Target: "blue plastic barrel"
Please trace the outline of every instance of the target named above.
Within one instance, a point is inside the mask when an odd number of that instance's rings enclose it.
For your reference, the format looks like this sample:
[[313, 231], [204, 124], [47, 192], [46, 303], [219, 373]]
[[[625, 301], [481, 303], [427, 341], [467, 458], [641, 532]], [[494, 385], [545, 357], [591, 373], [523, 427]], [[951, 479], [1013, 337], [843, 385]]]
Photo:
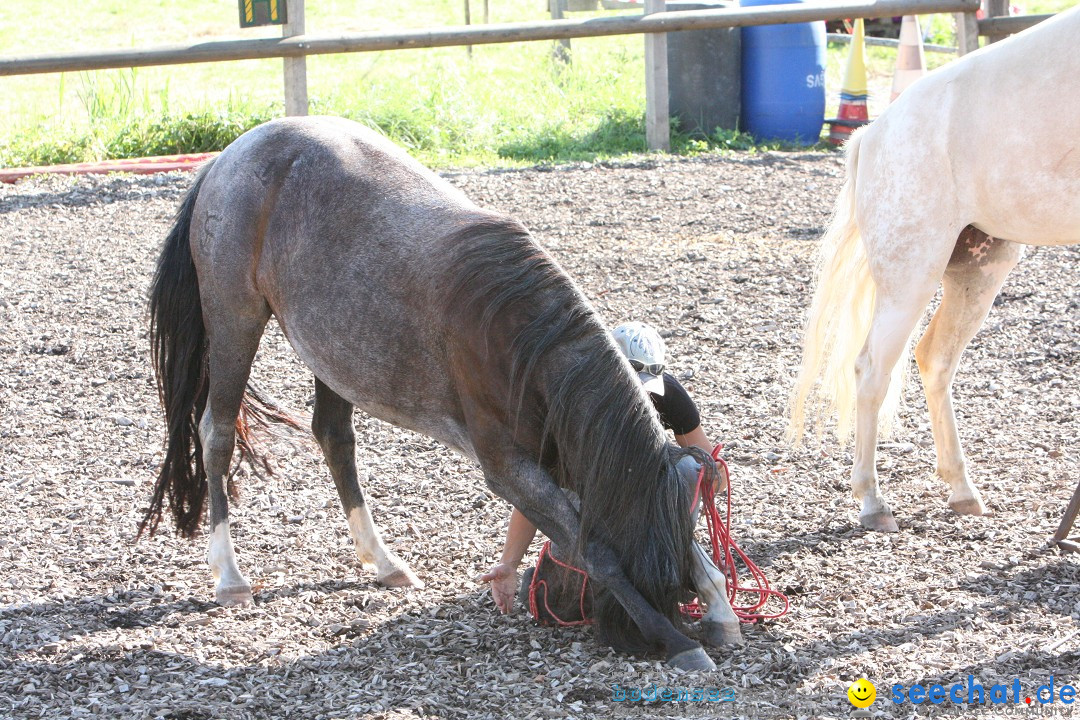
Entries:
[[[826, 31], [824, 22], [743, 27], [741, 40], [742, 76], [741, 128], [759, 140], [778, 140], [809, 145], [818, 142], [824, 120], [825, 96]], [[741, 7], [801, 2], [801, 0], [741, 0]]]

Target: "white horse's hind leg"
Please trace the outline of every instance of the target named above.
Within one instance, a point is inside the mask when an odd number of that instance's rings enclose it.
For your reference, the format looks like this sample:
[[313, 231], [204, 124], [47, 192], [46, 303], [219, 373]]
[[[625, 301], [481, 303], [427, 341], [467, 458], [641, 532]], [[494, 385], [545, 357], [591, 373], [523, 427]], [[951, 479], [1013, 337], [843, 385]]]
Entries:
[[353, 406], [316, 378], [316, 395], [312, 423], [312, 429], [322, 449], [336, 486], [347, 519], [357, 556], [364, 565], [375, 565], [378, 583], [393, 587], [423, 587], [423, 582], [419, 580], [406, 563], [386, 548], [374, 523], [359, 484], [355, 458], [355, 434], [352, 424]]
[[[910, 276], [917, 273], [902, 273], [895, 267], [887, 282], [878, 281], [878, 292], [870, 328], [866, 341], [856, 361], [857, 394], [854, 463], [852, 473], [852, 489], [855, 499], [863, 501], [859, 517], [861, 524], [870, 529], [885, 532], [896, 532], [898, 527], [879, 487], [875, 463], [879, 418], [879, 412], [888, 392], [892, 373], [920, 317], [936, 289], [936, 279], [932, 281], [924, 273], [922, 282], [911, 281]], [[914, 263], [909, 267], [920, 267]]]
[[968, 479], [964, 454], [960, 444], [952, 402], [951, 385], [962, 353], [983, 322], [1003, 282], [1023, 253], [1021, 245], [994, 238], [969, 227], [961, 234], [944, 276], [942, 301], [915, 352], [926, 395], [937, 455], [937, 472], [952, 490], [947, 504], [960, 514], [982, 515], [986, 510], [978, 490]]
[[732, 609], [727, 595], [726, 578], [700, 546], [694, 542], [693, 578], [699, 597], [705, 604], [707, 611], [700, 621], [704, 641], [713, 646], [741, 644], [742, 640], [739, 620]]

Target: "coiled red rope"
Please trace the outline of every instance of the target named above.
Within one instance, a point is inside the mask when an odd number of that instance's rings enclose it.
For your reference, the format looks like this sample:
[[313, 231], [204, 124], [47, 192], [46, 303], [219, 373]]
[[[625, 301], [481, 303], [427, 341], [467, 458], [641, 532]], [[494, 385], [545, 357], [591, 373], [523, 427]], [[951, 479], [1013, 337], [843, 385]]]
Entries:
[[[722, 519], [716, 507], [714, 484], [705, 480], [705, 467], [700, 468], [694, 500], [690, 508], [695, 508], [700, 497], [708, 531], [714, 564], [725, 574], [728, 598], [734, 612], [742, 622], [752, 623], [764, 619], [775, 619], [787, 613], [790, 607], [788, 597], [782, 592], [772, 589], [764, 573], [737, 544], [731, 533], [731, 506], [733, 494], [728, 466], [720, 455], [723, 445], [719, 443], [712, 452], [713, 459], [728, 481], [726, 516]], [[736, 555], [754, 581], [754, 586], [740, 585], [735, 563]], [[683, 607], [683, 613], [699, 619], [703, 613], [697, 600]], [[771, 598], [777, 598], [784, 604], [781, 610], [769, 613], [762, 611]], [[736, 603], [736, 596], [741, 593], [757, 595], [757, 601], [744, 606]]]
[[[537, 619], [541, 619], [537, 598], [541, 589], [543, 590], [543, 604], [545, 612], [559, 626], [575, 626], [591, 624], [593, 620], [586, 611], [586, 601], [588, 574], [583, 570], [558, 560], [550, 551], [550, 539], [542, 547], [530, 582], [529, 593], [529, 607], [531, 615]], [[581, 589], [579, 596], [579, 604], [580, 620], [563, 620], [550, 607], [547, 601], [548, 597], [548, 585], [546, 581], [539, 578], [539, 570], [545, 558], [550, 560], [561, 567], [582, 575]]]
[[[789, 611], [789, 599], [782, 592], [772, 589], [764, 573], [746, 554], [733, 539], [730, 528], [732, 492], [730, 476], [727, 464], [720, 456], [721, 444], [713, 448], [712, 457], [728, 482], [726, 517], [722, 519], [716, 507], [714, 483], [706, 481], [704, 465], [699, 471], [691, 512], [696, 508], [700, 498], [707, 526], [713, 562], [725, 575], [728, 599], [736, 616], [743, 622], [751, 623], [764, 619], [776, 619]], [[585, 571], [557, 559], [550, 551], [550, 540], [542, 546], [529, 587], [529, 609], [534, 618], [545, 621], [539, 612], [538, 593], [543, 590], [543, 609], [557, 626], [578, 626], [592, 623], [586, 612], [586, 599], [588, 575]], [[581, 619], [564, 621], [551, 609], [547, 602], [548, 584], [540, 576], [540, 567], [545, 559], [582, 576], [578, 605]], [[699, 600], [695, 600], [680, 607], [685, 615], [699, 620], [704, 613]], [[754, 580], [755, 586], [740, 585], [735, 564], [736, 556]], [[783, 601], [783, 608], [776, 612], [763, 612], [764, 608], [772, 597]], [[757, 601], [747, 605], [736, 604], [735, 599], [739, 593], [757, 595]]]

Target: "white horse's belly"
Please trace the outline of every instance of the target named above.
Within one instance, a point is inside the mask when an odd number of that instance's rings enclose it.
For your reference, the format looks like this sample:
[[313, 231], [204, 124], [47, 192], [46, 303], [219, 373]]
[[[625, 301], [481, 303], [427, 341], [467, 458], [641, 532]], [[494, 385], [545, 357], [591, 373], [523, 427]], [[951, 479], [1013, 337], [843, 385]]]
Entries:
[[[1080, 155], [1071, 134], [1044, 140], [1038, 147], [1017, 142], [1015, 147], [1006, 147], [992, 160], [978, 156], [976, 149], [970, 149], [968, 155], [977, 158], [966, 168], [965, 181], [971, 191], [960, 190], [970, 203], [967, 209], [971, 224], [991, 236], [1029, 245], [1063, 245], [1080, 243]], [[1080, 124], [1075, 131], [1080, 137]]]
[[992, 212], [988, 217], [985, 212], [972, 223], [975, 227], [990, 236], [1028, 245], [1052, 246], [1080, 244], [1080, 207], [1070, 208], [1062, 202], [1053, 211], [1049, 208], [1032, 213], [1029, 208], [1015, 207], [1010, 214], [1007, 203], [1002, 203], [996, 207], [992, 207]]
[[1017, 231], [1012, 228], [1004, 227], [996, 228], [991, 225], [976, 223], [974, 226], [992, 237], [1008, 240], [1026, 245], [1039, 246], [1062, 246], [1080, 244], [1080, 231], [1074, 230], [1067, 235], [1062, 235], [1050, 233], [1043, 233], [1036, 230], [1026, 231]]

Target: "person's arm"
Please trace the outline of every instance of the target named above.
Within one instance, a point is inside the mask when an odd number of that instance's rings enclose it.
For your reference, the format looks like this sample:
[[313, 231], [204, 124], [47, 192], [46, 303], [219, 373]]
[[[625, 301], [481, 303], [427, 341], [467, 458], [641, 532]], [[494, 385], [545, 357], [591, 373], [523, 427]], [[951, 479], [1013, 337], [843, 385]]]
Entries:
[[[693, 446], [701, 449], [707, 454], [711, 456], [714, 445], [708, 439], [700, 425], [683, 435], [675, 435], [675, 439], [678, 445], [684, 448]], [[724, 492], [727, 488], [728, 483], [727, 478], [723, 472], [718, 471], [718, 480], [714, 492]]]
[[[664, 373], [665, 394], [655, 401], [660, 412], [662, 422], [673, 431], [677, 444], [682, 448], [696, 447], [711, 456], [714, 445], [707, 437], [701, 425], [701, 415], [697, 406], [681, 383], [671, 373]], [[727, 489], [728, 484], [726, 474], [719, 469], [714, 485], [714, 492], [722, 492]]]
[[711, 455], [714, 445], [711, 444], [700, 425], [699, 424], [696, 428], [683, 435], [675, 435], [675, 440], [679, 446], [685, 448], [693, 446], [701, 449], [708, 454]]
[[537, 529], [520, 510], [514, 507], [510, 517], [506, 540], [499, 563], [507, 564], [516, 569], [520, 564], [534, 537]]
[[483, 581], [490, 582], [493, 599], [502, 613], [507, 614], [511, 612], [518, 588], [518, 575], [517, 570], [535, 535], [536, 527], [515, 507], [511, 514], [505, 543], [499, 562], [480, 578]]

